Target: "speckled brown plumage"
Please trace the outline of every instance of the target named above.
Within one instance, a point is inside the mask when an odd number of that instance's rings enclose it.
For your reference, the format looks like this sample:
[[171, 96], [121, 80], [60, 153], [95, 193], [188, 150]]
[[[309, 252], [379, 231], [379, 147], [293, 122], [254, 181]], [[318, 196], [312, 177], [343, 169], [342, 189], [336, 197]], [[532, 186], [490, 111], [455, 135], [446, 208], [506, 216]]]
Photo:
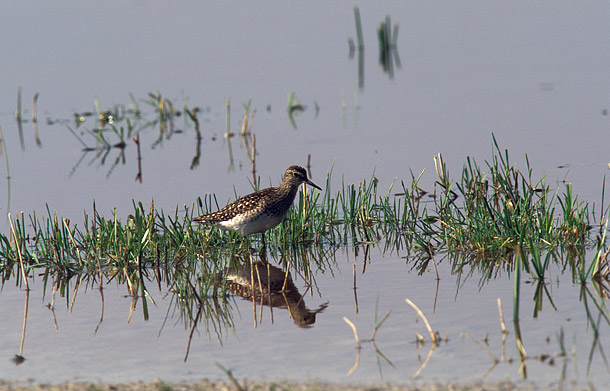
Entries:
[[193, 221], [237, 232], [246, 235], [257, 233], [263, 233], [267, 230], [276, 226], [284, 219], [296, 195], [299, 186], [304, 182], [320, 190], [322, 189], [308, 179], [305, 169], [299, 166], [293, 165], [288, 168], [279, 187], [267, 188], [244, 196], [216, 212], [194, 218]]

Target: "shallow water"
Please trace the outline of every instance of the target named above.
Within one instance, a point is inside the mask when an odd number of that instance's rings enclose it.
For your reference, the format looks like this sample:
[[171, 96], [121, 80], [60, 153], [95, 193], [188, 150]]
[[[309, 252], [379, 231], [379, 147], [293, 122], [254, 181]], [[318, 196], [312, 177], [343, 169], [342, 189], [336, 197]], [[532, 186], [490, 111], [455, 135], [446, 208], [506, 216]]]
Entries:
[[[467, 155], [481, 163], [492, 155], [491, 132], [524, 171], [526, 152], [535, 175], [562, 191], [562, 181], [571, 182], [580, 200], [599, 201], [602, 180], [608, 169], [607, 149], [610, 27], [608, 3], [596, 2], [585, 7], [570, 2], [514, 3], [458, 3], [448, 2], [359, 4], [364, 30], [364, 88], [359, 88], [357, 56], [350, 59], [347, 40], [355, 37], [352, 2], [201, 4], [192, 0], [176, 6], [161, 2], [52, 3], [8, 1], [0, 7], [7, 23], [0, 24], [0, 34], [5, 38], [0, 97], [0, 123], [4, 143], [0, 166], [0, 213], [45, 213], [47, 207], [77, 224], [95, 203], [98, 211], [109, 216], [114, 208], [124, 217], [132, 211], [132, 199], [170, 212], [191, 205], [197, 197], [213, 191], [221, 203], [250, 191], [251, 163], [239, 137], [231, 139], [234, 162], [230, 165], [223, 97], [231, 97], [231, 131], [238, 132], [244, 106], [250, 98], [257, 112], [253, 122], [257, 150], [256, 165], [262, 184], [277, 183], [286, 167], [311, 160], [312, 179], [320, 185], [332, 167], [334, 192], [342, 181], [357, 182], [376, 174], [380, 189], [387, 189], [395, 178], [410, 183], [410, 172], [428, 169], [420, 184], [429, 190], [435, 177], [432, 155], [442, 153], [452, 175], [457, 178]], [[355, 361], [353, 333], [341, 317], [352, 319], [365, 339], [372, 330], [377, 297], [380, 318], [390, 307], [394, 310], [377, 335], [377, 345], [398, 369], [381, 362], [383, 379], [403, 381], [416, 372], [430, 345], [416, 349], [414, 332], [427, 333], [404, 300], [407, 296], [421, 307], [435, 329], [450, 340], [436, 349], [421, 376], [425, 379], [478, 380], [492, 364], [490, 357], [469, 339], [459, 339], [464, 330], [480, 341], [489, 332], [490, 351], [500, 356], [500, 335], [496, 298], [502, 298], [506, 320], [511, 319], [512, 281], [500, 277], [479, 289], [476, 276], [464, 283], [456, 297], [456, 280], [444, 267], [435, 308], [435, 273], [416, 276], [400, 257], [377, 254], [358, 281], [359, 314], [355, 313], [352, 285], [352, 252], [344, 249], [334, 274], [317, 275], [319, 293], [305, 299], [310, 310], [329, 302], [312, 329], [297, 328], [285, 311], [276, 309], [272, 325], [265, 309], [262, 323], [253, 329], [252, 302], [236, 298], [235, 331], [229, 329], [221, 344], [214, 335], [194, 338], [188, 361], [182, 364], [189, 333], [175, 316], [162, 326], [169, 300], [161, 291], [154, 296], [158, 306], [146, 323], [138, 309], [126, 325], [131, 300], [123, 287], [106, 286], [104, 321], [95, 335], [101, 305], [98, 291], [80, 292], [71, 314], [56, 296], [57, 333], [45, 299], [38, 279], [31, 294], [24, 364], [15, 368], [9, 358], [18, 352], [25, 294], [8, 283], [0, 295], [0, 376], [14, 378], [33, 377], [41, 381], [58, 381], [76, 376], [107, 381], [159, 377], [176, 380], [224, 376], [214, 364], [216, 360], [244, 377], [342, 380]], [[68, 126], [89, 145], [95, 145], [93, 117], [76, 129], [72, 114], [95, 110], [94, 97], [105, 109], [116, 104], [129, 105], [132, 92], [150, 121], [152, 109], [140, 100], [157, 91], [178, 105], [201, 106], [202, 139], [199, 166], [190, 168], [197, 149], [194, 130], [178, 118], [175, 126], [182, 131], [156, 145], [158, 130], [142, 130], [142, 183], [134, 180], [138, 171], [135, 144], [129, 139], [123, 157], [119, 150], [86, 153]], [[546, 304], [540, 318], [533, 319], [529, 300], [521, 300], [521, 330], [528, 355], [558, 351], [555, 337], [563, 326], [567, 348], [576, 352], [566, 363], [566, 378], [587, 379], [587, 358], [592, 340], [576, 287], [564, 275], [550, 285], [558, 311]], [[376, 29], [388, 14], [400, 27], [397, 50], [402, 64], [390, 78], [379, 65]], [[347, 380], [379, 380], [376, 357], [370, 344], [363, 344], [359, 366]], [[554, 367], [528, 360], [529, 377], [546, 383], [562, 377], [561, 363]], [[519, 378], [519, 364], [500, 363], [487, 378]], [[295, 115], [295, 130], [286, 111], [288, 93], [294, 92], [307, 109]], [[31, 119], [33, 95], [38, 92], [40, 147], [35, 144]], [[18, 86], [22, 86], [23, 143], [14, 116]], [[596, 380], [608, 375], [596, 352], [591, 376]], [[512, 332], [505, 349], [514, 358], [518, 357]], [[523, 285], [523, 298], [533, 297], [533, 286]], [[8, 219], [1, 218], [0, 232], [9, 233]]]
[[[312, 311], [327, 303], [327, 307], [317, 315], [315, 324], [308, 328], [297, 327], [286, 308], [253, 307], [253, 302], [233, 295], [229, 300], [232, 325], [212, 328], [206, 333], [205, 321], [200, 324], [191, 343], [188, 359], [184, 363], [190, 331], [172, 305], [172, 295], [165, 291], [151, 290], [156, 306], [150, 306], [150, 318], [145, 322], [140, 302], [130, 318], [131, 298], [126, 295], [126, 287], [110, 283], [105, 286], [103, 320], [97, 330], [102, 302], [98, 289], [79, 290], [71, 312], [68, 307], [71, 300], [55, 295], [54, 312], [48, 309], [54, 295], [49, 290], [43, 300], [41, 283], [34, 283], [30, 296], [23, 365], [15, 366], [10, 359], [19, 349], [25, 291], [6, 285], [0, 296], [0, 306], [7, 309], [0, 324], [0, 348], [5, 358], [0, 361], [0, 374], [9, 379], [32, 378], [40, 382], [55, 382], [68, 379], [97, 380], [105, 382], [162, 379], [166, 381], [196, 380], [202, 378], [224, 378], [216, 363], [231, 369], [235, 376], [263, 380], [288, 378], [296, 380], [359, 381], [389, 380], [408, 383], [417, 372], [420, 381], [519, 380], [522, 376], [512, 320], [512, 280], [500, 278], [478, 287], [477, 281], [469, 280], [459, 288], [446, 262], [438, 265], [441, 279], [437, 282], [433, 271], [420, 276], [410, 271], [403, 258], [382, 255], [375, 249], [363, 275], [363, 259], [355, 259], [357, 274], [357, 312], [353, 286], [352, 260], [339, 253], [333, 269], [313, 274], [317, 284], [312, 295], [304, 295], [305, 306]], [[587, 321], [584, 304], [579, 300], [579, 287], [570, 284], [570, 278], [554, 270], [555, 278], [547, 287], [558, 310], [553, 310], [546, 296], [538, 319], [532, 318], [534, 286], [523, 282], [520, 315], [520, 329], [524, 347], [529, 358], [525, 363], [527, 378], [542, 384], [565, 380], [600, 382], [609, 374], [598, 350], [589, 358], [594, 335]], [[361, 339], [370, 338], [375, 322], [375, 311], [379, 320], [390, 309], [391, 313], [374, 338], [378, 349], [395, 367], [376, 355], [372, 343], [363, 342], [358, 367], [348, 376], [357, 356], [356, 344], [351, 329], [342, 319], [347, 316], [356, 326]], [[434, 350], [426, 367], [419, 369], [431, 346], [424, 324], [405, 302], [405, 297], [416, 303], [443, 340]], [[497, 298], [502, 301], [508, 335], [503, 350]], [[464, 333], [468, 333], [501, 361], [495, 367], [489, 355]], [[560, 351], [559, 336], [562, 331], [567, 357], [556, 357]], [[556, 356], [554, 365], [539, 362], [539, 355]], [[429, 340], [422, 346], [415, 344], [417, 332]], [[598, 346], [607, 346], [607, 333], [602, 332]], [[304, 282], [295, 279], [296, 288], [304, 292]]]

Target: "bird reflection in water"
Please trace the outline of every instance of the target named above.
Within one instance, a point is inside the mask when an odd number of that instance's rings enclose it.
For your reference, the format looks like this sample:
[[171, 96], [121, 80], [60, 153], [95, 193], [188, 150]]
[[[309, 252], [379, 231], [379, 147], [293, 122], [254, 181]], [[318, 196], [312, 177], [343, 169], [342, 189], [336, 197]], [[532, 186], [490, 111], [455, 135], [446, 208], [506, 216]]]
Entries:
[[279, 268], [264, 262], [256, 262], [229, 269], [226, 278], [228, 291], [245, 299], [271, 307], [287, 309], [295, 324], [300, 327], [312, 327], [316, 320], [316, 315], [321, 312], [327, 307], [329, 303], [324, 303], [316, 310], [308, 310], [302, 297], [289, 275]]

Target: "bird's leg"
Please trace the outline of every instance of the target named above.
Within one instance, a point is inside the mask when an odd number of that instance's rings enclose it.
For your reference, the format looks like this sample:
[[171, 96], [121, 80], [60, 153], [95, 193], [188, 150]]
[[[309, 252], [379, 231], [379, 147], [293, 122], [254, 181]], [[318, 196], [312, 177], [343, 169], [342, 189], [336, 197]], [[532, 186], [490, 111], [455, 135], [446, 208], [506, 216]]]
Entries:
[[262, 237], [262, 247], [260, 251], [260, 255], [262, 260], [266, 262], [266, 247], [265, 232], [261, 233]]

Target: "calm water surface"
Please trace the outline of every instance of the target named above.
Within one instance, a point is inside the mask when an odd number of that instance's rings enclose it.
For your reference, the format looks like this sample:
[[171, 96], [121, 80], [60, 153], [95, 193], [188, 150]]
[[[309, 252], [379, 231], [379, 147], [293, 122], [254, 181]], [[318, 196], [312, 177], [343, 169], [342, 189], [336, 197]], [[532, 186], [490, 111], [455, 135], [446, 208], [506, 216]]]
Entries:
[[[192, 0], [179, 4], [141, 1], [95, 3], [6, 1], [2, 3], [3, 70], [0, 74], [0, 124], [3, 140], [0, 168], [0, 215], [53, 211], [78, 223], [95, 202], [100, 213], [128, 215], [134, 199], [170, 212], [192, 204], [197, 197], [213, 191], [221, 202], [250, 191], [251, 165], [246, 146], [236, 137], [230, 141], [234, 164], [230, 164], [224, 98], [231, 98], [231, 130], [238, 133], [244, 105], [252, 98], [257, 170], [263, 184], [278, 183], [286, 166], [305, 163], [310, 154], [312, 179], [320, 185], [332, 167], [334, 192], [342, 181], [358, 182], [375, 174], [383, 190], [396, 178], [410, 182], [410, 173], [427, 169], [420, 185], [429, 189], [434, 181], [433, 155], [442, 153], [452, 175], [457, 178], [467, 155], [482, 163], [492, 155], [492, 131], [523, 170], [527, 153], [536, 178], [545, 176], [548, 183], [562, 191], [564, 181], [571, 182], [580, 200], [599, 201], [602, 181], [608, 170], [608, 148], [610, 65], [610, 7], [606, 2], [576, 3], [564, 1], [529, 3], [497, 2], [416, 2], [390, 1], [372, 4], [347, 2], [201, 4]], [[101, 303], [97, 289], [79, 293], [71, 314], [56, 294], [57, 332], [47, 304], [53, 296], [37, 280], [31, 293], [24, 364], [17, 367], [9, 360], [19, 349], [25, 292], [7, 283], [0, 294], [0, 377], [58, 381], [75, 377], [110, 381], [154, 378], [181, 380], [222, 376], [215, 361], [233, 369], [238, 376], [266, 379], [281, 378], [343, 380], [408, 380], [425, 358], [430, 345], [417, 349], [414, 332], [427, 333], [404, 298], [417, 303], [448, 342], [438, 347], [421, 375], [424, 379], [480, 380], [492, 363], [490, 357], [468, 338], [459, 338], [464, 330], [480, 341], [488, 334], [490, 351], [500, 357], [500, 333], [496, 299], [502, 298], [506, 319], [511, 319], [512, 280], [500, 278], [480, 287], [475, 275], [456, 292], [456, 277], [443, 268], [435, 306], [435, 273], [416, 276], [399, 256], [377, 254], [358, 281], [359, 314], [355, 314], [351, 264], [363, 265], [347, 248], [338, 259], [336, 270], [317, 277], [319, 292], [305, 298], [310, 310], [330, 302], [311, 329], [297, 328], [285, 311], [275, 310], [272, 325], [265, 311], [262, 323], [254, 329], [251, 301], [235, 300], [235, 328], [227, 330], [221, 341], [203, 331], [193, 340], [188, 361], [183, 362], [189, 332], [175, 315], [164, 322], [170, 297], [157, 291], [151, 319], [145, 322], [138, 307], [127, 325], [130, 302], [124, 287], [106, 286], [104, 321], [95, 335]], [[131, 92], [150, 121], [154, 110], [143, 101], [149, 92], [162, 94], [178, 106], [200, 107], [201, 139], [199, 165], [191, 167], [197, 148], [193, 127], [177, 119], [179, 132], [157, 144], [157, 130], [141, 130], [142, 182], [134, 181], [138, 171], [135, 142], [127, 140], [125, 151], [86, 152], [70, 128], [89, 146], [97, 145], [90, 131], [97, 126], [91, 116], [77, 129], [72, 115], [95, 110], [94, 98], [103, 108], [131, 104]], [[529, 357], [559, 351], [556, 337], [562, 328], [570, 355], [564, 372], [567, 379], [603, 379], [608, 373], [597, 350], [588, 376], [587, 365], [592, 339], [578, 290], [565, 275], [552, 283], [556, 311], [548, 304], [536, 320], [529, 301], [523, 300], [521, 330]], [[359, 367], [346, 377], [355, 360], [354, 340], [342, 317], [351, 318], [365, 339], [373, 327], [377, 299], [379, 314], [394, 310], [377, 335], [377, 345], [397, 369], [381, 360], [381, 375], [373, 348], [364, 343]], [[380, 67], [376, 30], [387, 15], [400, 26], [397, 47], [400, 63], [391, 76]], [[364, 84], [360, 87], [357, 55], [350, 59], [348, 38], [355, 38], [353, 7], [359, 5], [364, 35]], [[545, 383], [562, 378], [562, 360], [554, 367], [529, 360], [528, 377]], [[518, 364], [500, 363], [486, 379], [520, 378]], [[306, 108], [291, 123], [286, 108], [291, 91]], [[41, 145], [36, 144], [31, 120], [33, 94], [38, 93], [38, 127]], [[20, 85], [24, 123], [22, 141], [14, 115]], [[511, 324], [505, 354], [518, 357]], [[533, 297], [532, 286], [524, 285], [524, 298]], [[8, 234], [8, 219], [1, 218], [0, 229]]]
[[[54, 299], [51, 291], [42, 299], [41, 283], [35, 284], [30, 297], [24, 354], [28, 359], [18, 367], [9, 360], [19, 349], [25, 292], [6, 285], [0, 296], [1, 308], [10, 308], [0, 325], [3, 337], [0, 344], [5, 359], [0, 362], [2, 377], [14, 379], [32, 378], [46, 382], [74, 378], [107, 381], [149, 380], [157, 376], [167, 381], [196, 380], [202, 377], [223, 378], [216, 362], [232, 369], [236, 376], [267, 380], [287, 378], [305, 381], [312, 379], [355, 381], [388, 380], [409, 383], [430, 350], [430, 344], [416, 345], [416, 332], [428, 338], [425, 326], [403, 299], [409, 298], [419, 306], [435, 330], [448, 340], [433, 350], [430, 361], [419, 373], [419, 381], [459, 381], [520, 379], [522, 375], [512, 319], [512, 280], [501, 278], [480, 286], [477, 281], [469, 280], [460, 287], [444, 262], [439, 265], [441, 279], [438, 284], [433, 271], [420, 276], [410, 271], [403, 258], [383, 256], [373, 249], [373, 259], [367, 262], [365, 274], [361, 273], [363, 259], [349, 260], [342, 256], [330, 271], [314, 274], [317, 285], [313, 295], [304, 295], [305, 306], [312, 311], [328, 303], [311, 328], [297, 327], [286, 309], [257, 306], [254, 313], [251, 301], [235, 296], [229, 300], [233, 325], [205, 328], [206, 321], [199, 325], [185, 363], [190, 330], [181, 319], [167, 291], [152, 291], [156, 306], [152, 307], [149, 321], [145, 321], [140, 302], [130, 318], [131, 298], [126, 295], [126, 287], [110, 283], [104, 290], [104, 317], [96, 332], [103, 304], [97, 289], [78, 293], [71, 312], [69, 306], [72, 298], [63, 298], [56, 293], [53, 312], [48, 306]], [[544, 384], [561, 380], [607, 379], [606, 367], [598, 350], [591, 351], [593, 333], [586, 320], [585, 307], [579, 299], [579, 287], [566, 282], [570, 278], [555, 271], [560, 280], [547, 285], [557, 309], [553, 310], [547, 296], [537, 319], [533, 318], [534, 285], [523, 283], [520, 327], [524, 346], [529, 357], [524, 369], [529, 378]], [[376, 310], [378, 321], [388, 310], [392, 311], [375, 338], [378, 349], [395, 367], [376, 355], [372, 344], [363, 342], [358, 367], [348, 376], [357, 356], [356, 346], [351, 329], [341, 318], [347, 317], [356, 325], [361, 338], [369, 338], [374, 327]], [[503, 347], [497, 301], [501, 299], [509, 333]], [[569, 357], [556, 357], [554, 365], [538, 361], [539, 355], [558, 355], [562, 341]], [[502, 361], [496, 367], [487, 352], [464, 334], [469, 334]], [[357, 310], [353, 287], [352, 263], [357, 267]], [[608, 334], [602, 333], [600, 345], [606, 346]], [[304, 290], [304, 282], [296, 283], [298, 289]]]

